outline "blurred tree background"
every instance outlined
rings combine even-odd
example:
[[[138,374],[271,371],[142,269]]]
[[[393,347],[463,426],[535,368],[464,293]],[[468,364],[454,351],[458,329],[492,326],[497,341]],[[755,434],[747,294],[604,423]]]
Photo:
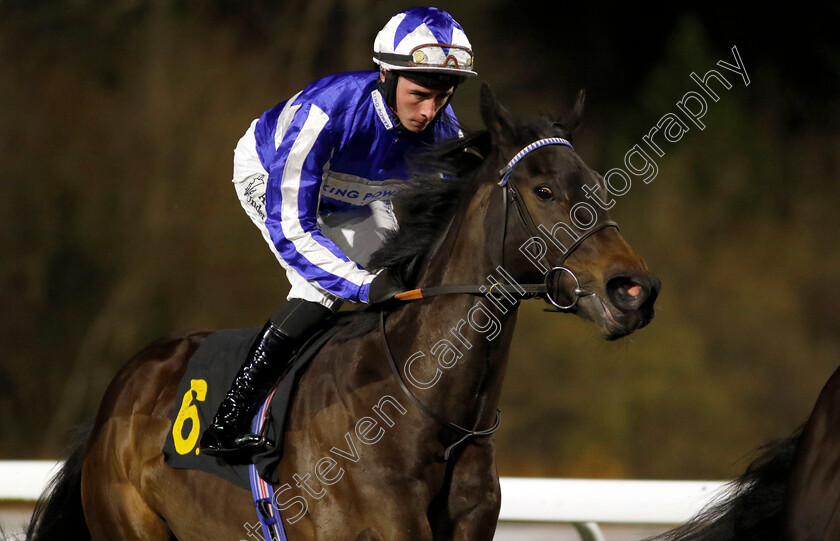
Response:
[[[657,177],[649,184],[637,182],[612,211],[625,235],[664,283],[652,326],[618,343],[603,343],[585,323],[572,317],[543,314],[540,302],[526,303],[522,309],[504,395],[498,457],[502,475],[664,478],[727,478],[742,470],[751,451],[769,439],[787,436],[805,419],[824,381],[837,366],[840,349],[840,256],[837,252],[840,202],[840,47],[833,27],[839,8],[825,5],[758,14],[735,6],[609,7],[536,1],[440,1],[465,28],[475,47],[480,76],[516,116],[567,110],[578,88],[587,88],[587,111],[576,149],[599,172],[623,165],[623,157],[688,90],[698,90],[688,75],[718,68],[734,85],[709,106],[702,131],[693,127],[678,143],[664,144]],[[0,334],[0,458],[57,458],[72,427],[93,416],[104,389],[120,366],[146,343],[175,329],[259,326],[285,296],[285,277],[240,207],[229,184],[234,146],[252,119],[315,78],[334,72],[369,68],[373,36],[391,15],[414,4],[368,0],[70,0],[64,1],[0,0],[0,237],[2,241]],[[471,81],[457,91],[456,110],[466,126],[480,128],[477,101],[479,82]],[[718,59],[733,63],[731,46],[737,46],[752,84],[714,65]]]

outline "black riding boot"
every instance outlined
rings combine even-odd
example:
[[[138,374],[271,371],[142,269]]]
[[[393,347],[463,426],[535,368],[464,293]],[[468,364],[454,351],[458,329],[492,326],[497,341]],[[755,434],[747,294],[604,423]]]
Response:
[[[200,441],[200,451],[209,455],[246,456],[257,451],[263,443],[263,437],[250,431],[250,424],[259,403],[278,380],[282,379],[289,371],[296,349],[317,330],[320,324],[333,312],[320,304],[293,298],[269,320],[257,337],[218,410],[211,425],[204,432]]]

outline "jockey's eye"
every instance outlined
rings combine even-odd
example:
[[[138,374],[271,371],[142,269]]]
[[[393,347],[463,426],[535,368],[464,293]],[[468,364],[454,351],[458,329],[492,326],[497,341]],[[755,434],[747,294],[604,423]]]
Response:
[[[534,192],[539,200],[548,200],[552,198],[553,194],[551,189],[547,186],[542,185],[535,188]]]

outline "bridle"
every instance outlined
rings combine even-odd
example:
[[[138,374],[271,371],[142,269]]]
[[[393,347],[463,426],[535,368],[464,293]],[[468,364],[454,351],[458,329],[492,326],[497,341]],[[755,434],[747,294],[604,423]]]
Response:
[[[605,220],[595,224],[582,234],[562,253],[554,261],[560,260],[558,264],[549,266],[547,259],[548,252],[555,247],[549,242],[547,253],[542,256],[542,263],[548,270],[545,275],[543,285],[546,289],[542,295],[545,300],[555,307],[547,311],[565,312],[574,308],[581,297],[594,295],[594,292],[583,289],[575,273],[567,267],[563,266],[567,258],[588,238],[604,228],[611,227],[618,229],[618,225],[612,220]],[[505,261],[506,235],[508,230],[509,208],[509,202],[513,202],[518,217],[525,230],[531,238],[541,238],[540,233],[515,186],[509,181],[515,165],[531,152],[544,146],[553,145],[565,146],[573,150],[574,148],[568,140],[558,137],[539,139],[526,146],[511,159],[499,172],[500,179],[498,184],[503,190],[503,211],[505,218],[505,222],[502,235],[501,258],[503,268]],[[560,282],[553,279],[556,273],[566,273],[572,278],[575,284],[571,291],[573,300],[568,304],[561,304],[557,299],[558,293],[552,285]]]
[[[512,295],[523,299],[542,297],[554,307],[546,311],[559,312],[567,312],[573,309],[581,298],[596,294],[581,287],[579,279],[572,270],[563,265],[568,257],[588,238],[604,228],[611,227],[618,229],[618,225],[612,220],[603,220],[582,233],[569,247],[554,260],[560,262],[554,266],[547,263],[548,252],[542,256],[544,268],[548,268],[542,283],[536,284],[517,284],[497,282],[489,287],[482,285],[468,285],[440,286],[416,289],[397,294],[395,298],[402,301],[408,301],[448,294],[470,294],[480,296],[493,296],[498,300],[502,300],[498,295]],[[518,152],[499,172],[499,185],[502,189],[504,224],[502,231],[500,262],[503,270],[505,262],[506,235],[508,230],[511,201],[520,222],[530,238],[542,238],[541,234],[513,184],[509,182],[514,166],[530,153],[539,148],[549,145],[561,145],[573,149],[572,143],[563,138],[553,137],[540,139],[531,143]],[[554,279],[557,273],[567,273],[575,283],[571,291],[572,302],[563,305],[558,301],[559,293],[553,285],[561,281]],[[554,247],[550,242],[547,248],[551,251]]]
[[[596,294],[591,291],[582,288],[578,279],[572,270],[564,266],[565,260],[590,236],[607,227],[619,227],[612,220],[604,220],[580,235],[559,257],[559,264],[549,268],[542,284],[495,283],[488,288],[483,285],[469,285],[441,286],[417,289],[398,294],[395,298],[402,301],[409,301],[449,294],[468,294],[480,296],[490,296],[497,300],[504,296],[522,299],[542,297],[554,307],[546,311],[567,312],[573,309],[581,298]],[[561,145],[573,149],[572,144],[566,139],[555,137],[536,140],[522,149],[499,172],[499,185],[502,189],[504,222],[502,230],[500,266],[496,268],[512,282],[512,277],[504,271],[506,239],[508,228],[511,202],[521,224],[530,237],[541,238],[540,233],[516,188],[509,182],[514,166],[532,151],[547,145]],[[497,410],[494,425],[485,430],[471,430],[445,420],[433,412],[412,393],[401,377],[388,343],[385,324],[386,312],[382,311],[380,315],[380,325],[387,359],[400,388],[418,408],[440,425],[460,435],[459,439],[445,449],[442,460],[447,461],[452,451],[456,446],[470,438],[490,436],[500,425],[500,411]],[[566,273],[575,281],[572,289],[573,301],[567,305],[557,301],[558,294],[553,285],[561,281],[554,279],[556,273]],[[548,251],[541,258],[546,259]]]

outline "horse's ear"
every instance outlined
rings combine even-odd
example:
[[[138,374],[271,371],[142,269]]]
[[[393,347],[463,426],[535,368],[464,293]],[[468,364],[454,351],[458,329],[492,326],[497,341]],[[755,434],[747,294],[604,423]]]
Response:
[[[480,109],[482,117],[495,145],[499,146],[512,143],[513,142],[514,124],[513,118],[507,110],[499,104],[487,83],[483,83],[481,88],[480,97]]]
[[[568,132],[570,137],[576,133],[582,122],[583,113],[585,98],[585,90],[583,88],[579,90],[575,104],[571,112],[566,119],[562,120],[561,123]]]

